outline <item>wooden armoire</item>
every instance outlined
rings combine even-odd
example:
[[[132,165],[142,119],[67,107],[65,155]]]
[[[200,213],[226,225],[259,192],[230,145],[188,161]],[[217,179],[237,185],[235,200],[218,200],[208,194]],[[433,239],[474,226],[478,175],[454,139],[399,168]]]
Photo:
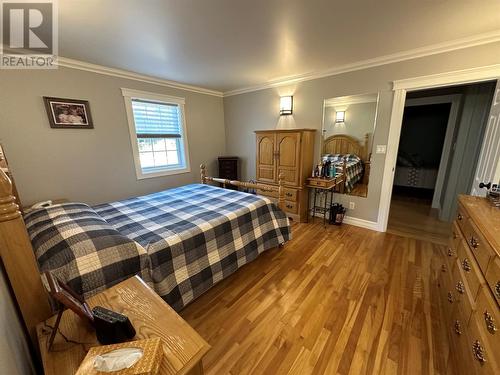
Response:
[[[315,129],[288,129],[286,130],[270,130],[256,131],[256,175],[257,181],[266,184],[277,185],[279,173],[284,173],[285,195],[285,210],[291,219],[303,222],[307,221],[308,193],[305,187],[306,178],[312,175]],[[277,198],[277,193],[260,191],[259,194],[273,198]]]

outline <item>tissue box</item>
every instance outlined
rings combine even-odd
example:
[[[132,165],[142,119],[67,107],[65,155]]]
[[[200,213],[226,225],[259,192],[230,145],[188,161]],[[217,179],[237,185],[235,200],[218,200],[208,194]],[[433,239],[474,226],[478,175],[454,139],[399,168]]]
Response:
[[[157,375],[158,373],[163,354],[163,350],[160,337],[141,340],[128,342],[117,344],[94,347],[90,349],[80,366],[76,374],[77,375],[103,375],[107,374],[116,375]],[[143,350],[143,355],[135,364],[128,368],[116,371],[107,372],[99,371],[94,368],[94,363],[96,356],[105,354],[117,349],[124,349],[127,348],[139,348]]]

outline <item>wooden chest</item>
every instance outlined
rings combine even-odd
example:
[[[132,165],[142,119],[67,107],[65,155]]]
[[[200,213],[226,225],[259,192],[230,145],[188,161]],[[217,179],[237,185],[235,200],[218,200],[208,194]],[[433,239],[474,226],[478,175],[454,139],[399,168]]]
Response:
[[[491,206],[485,198],[460,195],[457,215],[453,225],[449,246],[443,256],[439,281],[442,311],[450,342],[450,358],[456,374],[500,374],[500,214],[500,210]]]

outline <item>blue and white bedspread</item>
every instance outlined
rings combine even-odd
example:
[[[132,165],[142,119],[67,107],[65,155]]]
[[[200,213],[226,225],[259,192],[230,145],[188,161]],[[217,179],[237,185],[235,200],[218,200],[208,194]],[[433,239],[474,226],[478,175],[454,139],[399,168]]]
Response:
[[[328,154],[323,156],[323,161],[329,160],[335,164],[336,168],[342,170],[343,163],[344,157],[346,160],[346,169],[345,192],[349,193],[352,191],[356,183],[357,183],[362,179],[364,171],[363,164],[362,160],[356,155],[352,154]]]
[[[246,193],[200,184],[193,184],[149,195],[101,205],[94,207],[97,213],[123,235],[143,246],[149,255],[153,287],[174,309],[179,310],[217,283],[257,257],[261,253],[286,242],[291,238],[289,222],[284,212],[275,206],[269,199]]]

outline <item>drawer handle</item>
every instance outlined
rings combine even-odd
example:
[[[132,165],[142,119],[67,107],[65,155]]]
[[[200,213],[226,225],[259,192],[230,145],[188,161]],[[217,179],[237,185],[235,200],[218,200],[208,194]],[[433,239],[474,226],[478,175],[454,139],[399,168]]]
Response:
[[[454,254],[453,249],[452,251],[451,247],[449,247],[447,253],[449,257],[452,257]]]
[[[472,248],[476,249],[479,245],[478,241],[472,236],[471,237],[471,238],[469,242]]]
[[[465,290],[464,285],[462,281],[458,281],[456,285],[456,289],[460,294],[464,294]]]
[[[443,272],[446,272],[447,270],[447,268],[445,264],[443,264],[441,268],[442,273]],[[500,282],[498,283],[499,285],[500,287]]]
[[[291,197],[294,195],[292,193],[288,192],[286,194],[287,197]]]
[[[469,272],[471,271],[471,266],[468,259],[467,258],[463,258],[465,259],[462,262],[462,267],[464,271]]]
[[[478,341],[480,340],[476,340],[473,344],[472,349],[474,357],[474,358],[482,364],[484,364],[486,361],[485,355],[485,351],[480,342]]]
[[[459,213],[457,217],[460,222],[463,218],[463,216]]]
[[[488,332],[491,334],[495,334],[497,330],[494,319],[491,314],[487,311],[485,311],[484,314],[484,318]]]
[[[454,302],[453,295],[451,292],[448,292],[447,297],[447,299],[449,303],[453,303]]]
[[[292,205],[288,204],[285,206],[290,209],[294,208],[293,207]]]
[[[457,239],[458,237],[458,236],[453,230],[453,239]]]
[[[500,299],[500,281],[498,281],[495,286],[495,289],[496,297]]]
[[[461,325],[459,321],[460,320],[456,320],[454,324],[454,330],[457,335],[462,335]]]

